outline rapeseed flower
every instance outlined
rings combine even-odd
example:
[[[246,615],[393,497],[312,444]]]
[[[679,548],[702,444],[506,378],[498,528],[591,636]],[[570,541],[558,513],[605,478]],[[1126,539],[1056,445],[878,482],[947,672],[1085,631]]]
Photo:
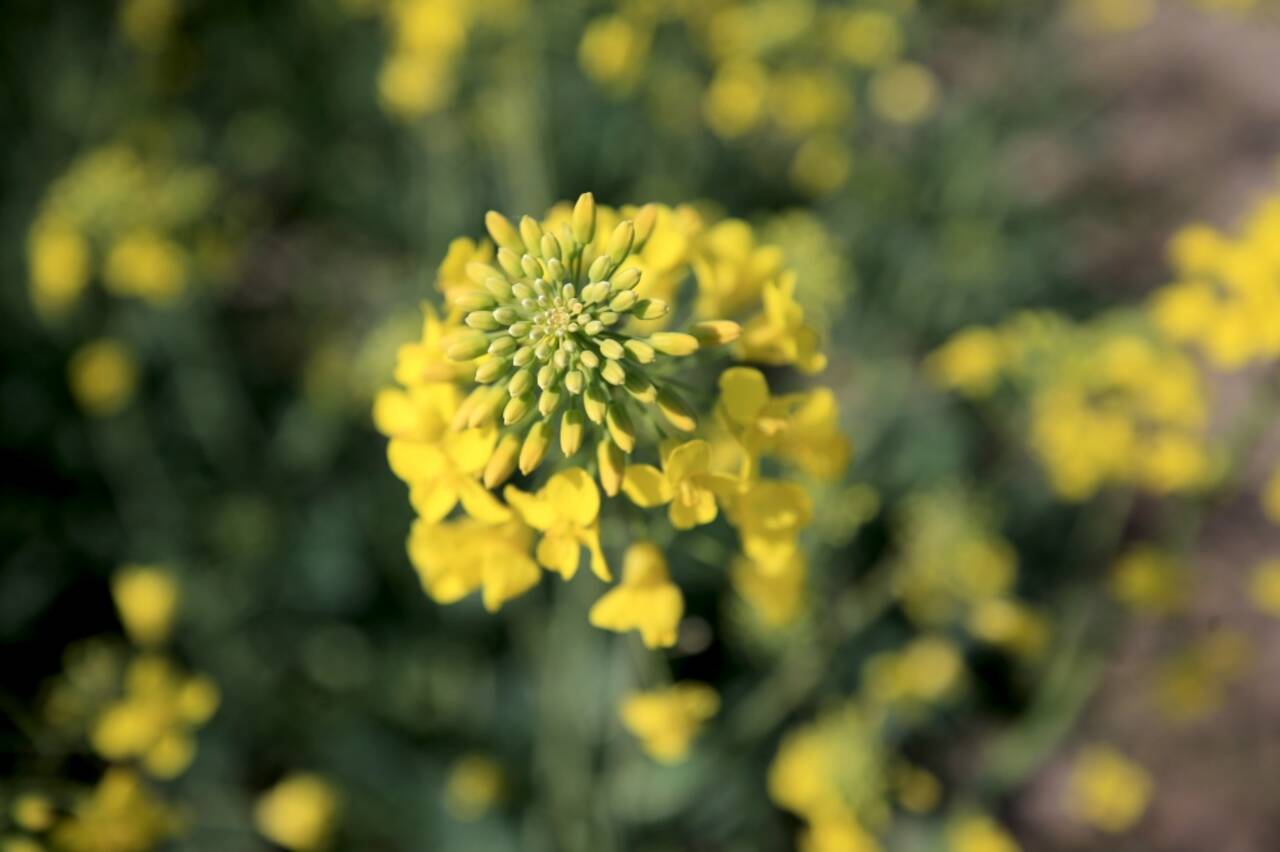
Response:
[[[436,524],[421,518],[413,523],[408,545],[408,552],[426,593],[441,604],[453,603],[480,589],[485,610],[496,612],[506,601],[519,596],[537,584],[542,576],[538,565],[530,555],[533,532],[517,519],[511,519],[492,524],[467,517]]]
[[[258,798],[254,806],[253,819],[258,831],[269,840],[293,852],[308,852],[328,847],[335,829],[339,813],[340,801],[337,790],[323,777],[310,773],[299,773],[288,776]]]
[[[496,760],[484,754],[468,754],[458,759],[450,766],[445,784],[444,797],[445,809],[456,819],[466,822],[475,821],[491,810],[503,797],[505,780],[503,769]]]
[[[122,567],[113,577],[111,586],[113,598],[126,632],[134,643],[141,645],[156,645],[164,642],[169,636],[177,610],[179,599],[178,585],[171,572],[163,566],[149,565],[130,565]]]
[[[153,848],[176,835],[183,822],[174,810],[156,798],[135,772],[121,767],[111,767],[106,770],[91,793],[80,798],[73,804],[70,815],[56,823],[49,836],[53,847],[71,852],[141,852]]]
[[[698,439],[680,444],[668,442],[662,446],[662,470],[649,465],[628,465],[623,475],[622,490],[636,505],[646,508],[668,505],[670,522],[677,529],[688,529],[714,521],[718,515],[717,494],[732,495],[736,486],[732,478],[711,472],[711,447],[705,440]]]
[[[575,574],[580,560],[580,546],[588,550],[592,572],[602,580],[610,581],[611,575],[600,545],[598,518],[600,507],[600,497],[596,484],[586,472],[579,468],[571,468],[555,474],[537,493],[527,493],[508,485],[504,493],[507,501],[529,526],[542,533],[535,552],[538,563],[570,580]]]
[[[683,613],[684,601],[679,587],[672,583],[662,551],[652,542],[639,542],[631,545],[624,556],[622,581],[597,601],[589,611],[589,620],[594,626],[619,632],[638,630],[645,645],[651,648],[670,647],[676,644],[679,623]]]
[[[663,689],[629,694],[623,701],[618,711],[624,725],[640,742],[646,753],[656,761],[667,764],[679,763],[686,759],[692,742],[704,724],[718,711],[720,702],[717,693],[705,684],[685,680]]]
[[[1083,749],[1076,758],[1071,770],[1069,785],[1071,810],[1083,821],[1106,832],[1121,833],[1129,829],[1140,820],[1147,807],[1152,794],[1152,780],[1150,774],[1142,767],[1111,747],[1103,745],[1090,745]]]
[[[90,415],[104,417],[118,413],[130,402],[136,390],[139,368],[135,355],[127,343],[113,338],[101,338],[81,345],[71,356],[68,366],[68,378],[72,395],[79,406]]]

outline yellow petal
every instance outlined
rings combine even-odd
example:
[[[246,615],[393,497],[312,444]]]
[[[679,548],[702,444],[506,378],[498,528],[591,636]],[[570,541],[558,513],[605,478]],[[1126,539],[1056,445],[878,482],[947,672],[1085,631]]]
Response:
[[[573,536],[550,533],[543,536],[537,547],[536,554],[538,562],[547,568],[558,573],[566,580],[571,579],[576,573],[580,557],[578,542]]]
[[[447,460],[438,447],[430,444],[394,439],[389,442],[387,451],[389,465],[395,475],[407,483],[429,481],[439,476],[447,466]]]
[[[684,480],[706,472],[710,464],[710,445],[704,440],[699,439],[688,442],[674,449],[665,460],[665,471],[668,479],[675,484]]]
[[[598,516],[600,505],[599,491],[593,479],[581,468],[571,468],[554,475],[545,487],[545,499],[561,517],[566,518],[579,527],[589,526]]]
[[[501,523],[507,521],[510,517],[510,510],[504,505],[491,493],[474,480],[466,478],[459,481],[459,497],[466,512],[473,518],[489,523]]]
[[[622,484],[622,490],[638,507],[651,508],[668,503],[672,498],[672,488],[666,477],[656,468],[650,465],[631,465],[626,468]]]
[[[503,492],[506,503],[517,511],[527,524],[540,531],[549,530],[555,522],[556,513],[548,501],[537,495],[524,492],[512,485],[508,485]]]
[[[733,423],[741,425],[750,425],[769,401],[769,391],[767,381],[761,372],[752,368],[734,367],[724,371],[720,377],[719,382],[724,412]]]
[[[458,493],[451,483],[441,480],[430,484],[414,487],[410,493],[410,501],[421,518],[430,523],[440,522],[450,513],[458,501]]]

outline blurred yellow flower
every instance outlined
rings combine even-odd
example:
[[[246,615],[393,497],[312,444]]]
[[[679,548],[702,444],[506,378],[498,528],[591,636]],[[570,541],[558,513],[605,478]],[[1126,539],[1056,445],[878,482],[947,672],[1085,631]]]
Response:
[[[744,553],[763,571],[775,574],[785,570],[791,564],[798,550],[797,538],[800,532],[812,520],[812,500],[804,489],[795,483],[778,480],[758,480],[747,485],[727,506],[727,513],[732,524],[738,529]]]
[[[647,57],[651,35],[648,29],[620,15],[610,15],[591,21],[585,29],[578,50],[579,62],[586,73],[599,83],[619,91],[627,91],[643,71]]]
[[[857,820],[845,815],[832,814],[821,816],[801,831],[798,840],[798,852],[878,852],[882,848],[874,836],[865,829]]]
[[[739,557],[734,559],[730,576],[734,589],[754,610],[765,624],[771,627],[781,627],[794,621],[802,611],[806,589],[807,567],[803,552],[797,550],[786,563],[766,570],[749,558]]]
[[[138,367],[133,351],[124,341],[110,338],[101,338],[84,344],[73,353],[68,364],[69,383],[73,398],[85,412],[94,416],[109,416],[122,410],[132,398],[136,387]]]
[[[124,695],[101,712],[93,726],[90,737],[94,750],[109,761],[139,757],[148,773],[159,778],[174,778],[186,770],[195,755],[194,732],[208,721],[216,711],[220,698],[216,685],[207,677],[182,675],[165,658],[145,654],[135,659],[126,671]]]
[[[104,773],[92,793],[77,800],[69,816],[58,822],[49,835],[53,848],[70,852],[147,852],[177,834],[181,826],[181,819],[168,806],[157,800],[134,772],[120,767],[110,767]]]
[[[861,66],[872,68],[884,66],[899,58],[902,46],[902,34],[896,19],[885,11],[869,8],[859,8],[844,12],[834,23],[829,35],[833,48],[840,57]]]
[[[1019,601],[1006,598],[988,598],[977,603],[970,615],[968,625],[970,632],[981,641],[998,646],[1023,657],[1032,658],[1039,656],[1047,647],[1050,634],[1048,620]]]
[[[335,788],[321,776],[308,773],[299,773],[288,776],[258,798],[254,806],[254,823],[260,833],[272,842],[295,852],[307,852],[328,847],[338,819],[339,797]]]
[[[936,78],[926,67],[917,64],[903,62],[877,71],[870,82],[869,97],[872,109],[889,122],[901,125],[911,125],[919,123],[932,115],[936,107],[939,96]]]
[[[971,814],[951,819],[946,827],[947,852],[1019,852],[1021,847],[1005,829],[988,816],[980,814]]]
[[[825,132],[806,138],[793,156],[788,173],[792,184],[802,191],[814,196],[824,196],[835,192],[845,186],[853,169],[853,156],[849,145],[833,133]]]
[[[1085,822],[1106,832],[1119,833],[1126,831],[1138,822],[1146,810],[1152,794],[1152,780],[1150,774],[1142,767],[1111,747],[1103,745],[1090,745],[1081,750],[1072,767],[1069,780],[1070,806],[1075,815]]]
[[[137,46],[147,50],[154,50],[162,46],[172,29],[177,17],[178,10],[176,0],[123,0],[118,11],[118,18],[120,27],[125,36]]]
[[[780,248],[758,244],[750,225],[739,219],[726,219],[707,229],[698,240],[692,263],[698,289],[696,311],[699,317],[738,316],[759,305],[765,284],[782,273],[784,259]]]
[[[940,700],[952,692],[960,682],[964,672],[963,659],[954,644],[940,636],[925,635],[913,640],[901,650],[873,655],[865,664],[863,675],[868,694],[876,701],[887,705],[920,703],[927,704]]]
[[[650,648],[672,647],[676,643],[679,623],[683,613],[684,603],[680,588],[671,581],[666,562],[661,550],[652,542],[639,542],[631,545],[624,556],[622,581],[598,600],[589,611],[589,621],[594,626],[618,632],[638,630],[645,645]]]
[[[726,64],[720,67],[706,90],[703,101],[703,114],[709,128],[719,136],[726,138],[740,137],[755,128],[763,120],[769,88],[768,74],[762,66],[754,62],[743,61]]]
[[[1110,591],[1116,599],[1136,610],[1159,615],[1167,615],[1180,611],[1186,603],[1189,595],[1190,578],[1186,569],[1169,554],[1149,545],[1140,545],[1131,548],[1117,560],[1110,577]]]
[[[1234,630],[1220,629],[1193,642],[1164,663],[1157,672],[1156,689],[1159,710],[1164,717],[1176,723],[1187,723],[1202,719],[1219,710],[1225,701],[1227,689],[1248,663],[1251,649],[1244,635]]]
[[[732,478],[710,472],[711,455],[710,446],[706,440],[697,439],[686,443],[666,442],[661,446],[662,470],[650,465],[629,465],[625,470],[621,490],[637,505],[645,509],[669,504],[669,518],[675,529],[688,529],[714,521],[718,514],[716,494],[731,494],[735,486]]]
[[[609,582],[612,578],[600,546],[598,518],[600,503],[599,491],[592,477],[580,468],[569,468],[554,475],[538,492],[531,494],[509,485],[504,492],[507,501],[521,516],[527,524],[542,533],[536,552],[537,562],[561,575],[566,581],[575,575],[580,559],[580,547],[586,547],[591,557],[591,570],[601,579]]]
[[[664,689],[629,694],[621,703],[619,713],[624,726],[639,740],[646,753],[655,760],[667,764],[679,763],[687,757],[691,743],[706,721],[718,712],[720,701],[715,691],[705,684],[685,680]]]
[[[744,323],[740,344],[742,359],[772,366],[794,365],[801,372],[811,374],[822,371],[827,366],[827,357],[821,352],[819,335],[814,327],[805,320],[803,308],[795,298],[796,279],[793,273],[784,273],[777,280],[765,282],[762,293],[763,311]]]
[[[187,255],[180,246],[152,231],[140,230],[122,235],[110,248],[107,257],[103,277],[108,290],[118,295],[137,297],[156,304],[163,304],[170,301],[184,289],[187,278]]]
[[[55,816],[53,805],[49,798],[43,795],[34,793],[24,793],[15,797],[10,807],[10,815],[13,821],[17,826],[25,831],[35,833],[43,832],[53,824]]]
[[[532,533],[524,524],[514,519],[499,523],[488,523],[469,518],[462,518],[451,522],[431,523],[421,519],[414,521],[408,543],[408,552],[426,593],[434,600],[443,604],[453,603],[480,589],[485,609],[494,613],[507,601],[520,595],[537,584],[542,574],[530,553]]]
[[[158,645],[168,639],[178,607],[180,589],[171,571],[164,566],[152,565],[125,565],[112,576],[111,588],[114,601],[122,623],[131,640],[138,645]]]
[[[1269,615],[1280,617],[1280,559],[1268,559],[1260,563],[1253,569],[1248,586],[1248,594],[1251,601],[1256,608]]]
[[[438,443],[433,443],[393,438],[388,445],[388,461],[393,472],[410,486],[410,499],[422,520],[432,523],[443,520],[459,503],[472,518],[490,523],[500,523],[508,518],[510,513],[480,482],[479,478],[493,454],[497,439],[497,431],[490,427],[445,432]]]
[[[784,735],[767,775],[768,794],[776,804],[817,826],[822,824],[880,822],[887,814],[888,777],[881,731],[881,720],[851,702],[825,713],[811,723],[795,728]]]
[[[444,805],[450,815],[461,821],[474,821],[487,814],[503,797],[505,780],[502,767],[496,760],[484,754],[468,754],[456,760],[449,768],[444,791]]]
[[[90,247],[83,234],[69,222],[57,217],[44,217],[33,223],[28,236],[27,249],[32,298],[37,311],[48,320],[64,312],[76,302],[89,282],[90,270]]]
[[[942,387],[955,390],[970,397],[986,397],[995,389],[1003,364],[1002,346],[999,335],[987,328],[977,327],[961,331],[952,337],[926,360],[925,364],[928,371]]]

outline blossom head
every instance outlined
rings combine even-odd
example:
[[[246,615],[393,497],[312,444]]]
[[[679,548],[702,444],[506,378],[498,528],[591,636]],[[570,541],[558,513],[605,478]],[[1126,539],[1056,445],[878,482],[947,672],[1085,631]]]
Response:
[[[623,579],[619,585],[605,594],[590,610],[589,619],[594,626],[619,632],[638,630],[646,646],[651,648],[670,647],[676,644],[678,626],[684,609],[684,601],[680,589],[671,580],[666,561],[660,549],[652,542],[639,542],[631,546],[624,556]]]
[[[631,694],[625,699],[620,708],[620,715],[624,725],[637,737],[650,757],[662,763],[674,764],[683,761],[686,757],[693,739],[706,721],[719,710],[720,698],[712,688],[702,683],[685,681],[665,689]]]

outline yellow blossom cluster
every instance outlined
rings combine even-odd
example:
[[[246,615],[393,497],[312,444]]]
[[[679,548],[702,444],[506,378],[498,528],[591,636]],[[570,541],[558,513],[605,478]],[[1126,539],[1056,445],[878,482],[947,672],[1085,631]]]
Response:
[[[465,70],[464,61],[476,40],[487,34],[517,31],[524,23],[527,13],[527,0],[387,0],[368,4],[378,8],[390,37],[390,48],[382,64],[377,81],[378,96],[383,109],[393,116],[408,120],[439,112],[453,104]]]
[[[1029,421],[1027,428],[1030,449],[1041,462],[1055,491],[1066,500],[1081,501],[1110,485],[1132,485],[1157,494],[1197,492],[1212,484],[1218,475],[1218,456],[1207,439],[1208,404],[1201,374],[1192,361],[1171,344],[1129,316],[1105,316],[1089,324],[1074,325],[1048,314],[1023,314],[995,328],[979,327],[961,330],[932,355],[926,365],[938,384],[975,398],[990,397],[1005,379],[1026,397]]]
[[[794,296],[795,284],[776,249],[758,244],[747,223],[728,220],[708,225],[692,207],[604,208],[589,195],[551,209],[541,221],[526,216],[516,225],[494,212],[486,220],[491,242],[461,238],[451,245],[436,282],[448,305],[443,316],[427,305],[421,340],[401,348],[394,376],[401,387],[381,391],[374,403],[374,423],[387,437],[391,470],[406,483],[417,515],[407,547],[428,596],[448,604],[479,590],[490,612],[536,585],[544,568],[571,580],[585,556],[595,577],[614,580],[606,552],[626,544],[621,580],[589,610],[591,624],[618,632],[636,631],[649,648],[675,645],[685,600],[656,541],[670,538],[661,526],[632,542],[604,541],[601,530],[613,497],[662,514],[674,532],[725,520],[739,532],[743,556],[734,564],[734,582],[782,622],[789,614],[757,592],[770,586],[790,588],[797,603],[805,569],[798,537],[813,513],[810,498],[802,483],[773,474],[772,464],[823,480],[838,480],[850,460],[850,444],[839,428],[835,394],[822,388],[775,396],[757,367],[731,367],[715,376],[712,357],[814,373],[824,365],[817,335]],[[687,331],[668,330],[670,316],[687,317]],[[549,462],[556,443],[564,462]]]
[[[706,3],[630,2],[589,22],[582,34],[577,55],[585,73],[607,91],[622,97],[640,91],[659,121],[673,122],[673,115],[701,121],[716,135],[730,141],[753,135],[782,140],[790,151],[789,178],[797,188],[818,196],[843,187],[855,165],[851,146],[858,109],[857,97],[862,93],[876,117],[895,125],[913,125],[931,116],[938,102],[938,83],[929,70],[905,58],[908,23],[916,5],[913,1],[826,3],[810,0],[720,0]],[[666,57],[676,43],[688,58],[680,64]],[[660,37],[666,50],[654,49]]]
[[[108,293],[166,305],[181,294],[193,277],[195,263],[184,242],[214,200],[218,180],[209,169],[176,162],[168,157],[145,155],[128,144],[114,144],[92,150],[75,160],[48,189],[27,235],[27,255],[31,298],[39,314],[47,319],[57,319],[77,304],[94,276],[99,276]]]
[[[1168,253],[1176,277],[1173,282],[1155,291],[1150,308],[1155,323],[1172,340],[1197,347],[1212,365],[1222,370],[1236,370],[1255,363],[1273,363],[1280,358],[1280,196],[1274,195],[1259,202],[1234,237],[1201,223],[1183,228],[1170,240]]]

